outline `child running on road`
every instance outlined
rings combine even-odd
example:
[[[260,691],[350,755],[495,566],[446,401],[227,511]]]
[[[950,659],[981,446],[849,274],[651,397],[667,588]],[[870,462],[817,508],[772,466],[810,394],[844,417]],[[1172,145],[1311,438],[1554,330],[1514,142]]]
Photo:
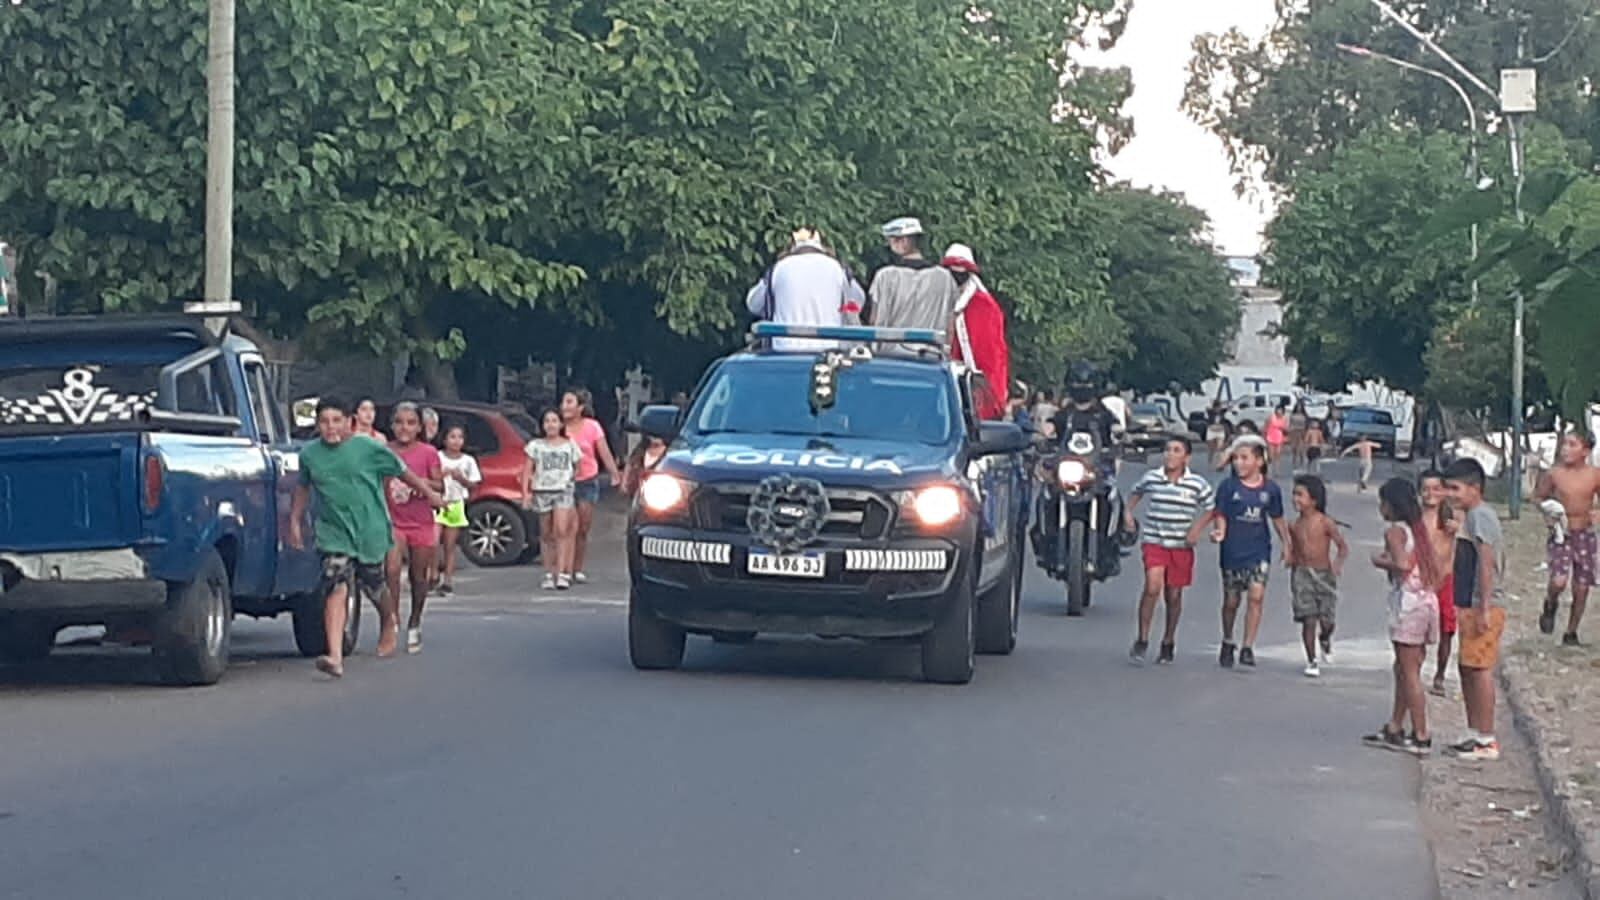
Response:
[[[1291,540],[1285,520],[1281,489],[1265,475],[1268,457],[1263,443],[1256,439],[1237,442],[1233,456],[1234,474],[1218,485],[1214,510],[1203,520],[1215,523],[1211,540],[1219,542],[1224,596],[1222,611],[1222,642],[1218,663],[1225,668],[1234,667],[1236,648],[1238,664],[1249,668],[1256,666],[1253,648],[1262,619],[1272,556],[1271,530],[1276,528],[1287,552]],[[1234,626],[1240,605],[1248,600],[1242,648],[1234,644]]]
[[[1395,653],[1395,690],[1391,718],[1377,731],[1362,738],[1370,746],[1426,756],[1431,752],[1432,742],[1426,715],[1426,696],[1422,684],[1422,668],[1429,645],[1437,635],[1439,625],[1437,591],[1445,572],[1434,554],[1416,491],[1408,480],[1396,478],[1384,483],[1379,492],[1381,515],[1390,524],[1384,535],[1384,549],[1373,556],[1373,564],[1390,575],[1391,589],[1389,600],[1389,633]],[[1408,717],[1413,730],[1407,735],[1402,728]]]
[[[1459,667],[1469,732],[1447,750],[1459,758],[1485,761],[1498,760],[1500,752],[1495,732],[1496,687],[1494,677],[1507,612],[1501,605],[1504,539],[1498,516],[1483,500],[1484,470],[1474,459],[1459,459],[1444,471],[1446,486],[1463,518],[1457,538],[1454,571],[1454,595],[1459,627]]]
[[[444,490],[441,459],[437,449],[422,440],[423,425],[418,405],[403,401],[395,407],[391,425],[394,438],[389,447],[404,463],[409,471],[427,484],[431,494],[419,494],[406,482],[390,480],[388,493],[389,510],[395,533],[395,545],[389,555],[387,571],[390,604],[397,620],[402,569],[407,569],[412,601],[407,629],[406,652],[414,654],[422,650],[421,624],[427,596],[432,591],[439,540],[439,530],[434,509],[444,504],[439,492]]]
[[[1541,633],[1554,634],[1561,595],[1570,585],[1572,599],[1568,623],[1562,639],[1564,646],[1580,646],[1578,632],[1590,591],[1596,582],[1596,554],[1600,544],[1593,526],[1596,500],[1600,498],[1600,470],[1589,464],[1593,444],[1586,434],[1571,432],[1562,437],[1557,465],[1540,479],[1536,492],[1537,501],[1557,501],[1565,515],[1565,529],[1559,541],[1553,533],[1547,547],[1549,578],[1546,600],[1539,621]]]
[[[1430,540],[1444,573],[1444,580],[1437,592],[1440,614],[1440,636],[1435,671],[1430,693],[1441,697],[1446,696],[1446,673],[1458,627],[1454,582],[1455,545],[1458,527],[1447,493],[1442,474],[1430,468],[1418,478],[1418,491]]]
[[[444,432],[444,450],[441,456],[441,469],[444,481],[444,507],[438,511],[437,522],[442,529],[443,574],[439,588],[440,593],[447,596],[454,593],[453,582],[457,566],[457,552],[460,534],[467,527],[466,504],[473,490],[484,479],[475,457],[464,452],[465,440],[465,426],[458,423],[449,423]]]
[[[1147,471],[1132,491],[1125,517],[1125,528],[1130,534],[1137,529],[1136,513],[1142,501],[1149,499],[1143,532],[1142,552],[1145,570],[1144,588],[1138,611],[1136,639],[1129,656],[1136,665],[1145,662],[1156,603],[1164,598],[1166,605],[1165,631],[1157,660],[1158,665],[1174,663],[1175,638],[1181,614],[1183,590],[1192,584],[1195,553],[1193,547],[1215,496],[1208,481],[1188,468],[1193,447],[1186,437],[1172,437],[1165,445],[1162,468]]]
[[[1363,492],[1367,490],[1369,481],[1373,471],[1373,454],[1382,447],[1371,439],[1362,438],[1349,446],[1340,454],[1341,458],[1354,454],[1359,454],[1360,466],[1358,477],[1358,489]]]
[[[1302,637],[1307,659],[1304,675],[1313,678],[1321,676],[1318,649],[1320,643],[1321,663],[1331,662],[1337,603],[1337,584],[1350,551],[1338,524],[1326,511],[1326,486],[1320,478],[1312,475],[1302,475],[1295,478],[1292,501],[1299,516],[1290,529],[1289,563],[1291,567],[1291,594],[1294,619],[1302,628]]]
[[[319,439],[304,446],[300,452],[300,480],[293,495],[287,541],[295,549],[304,549],[303,523],[311,496],[316,495],[315,543],[322,557],[322,592],[324,600],[325,653],[315,661],[318,669],[335,678],[343,676],[343,642],[349,593],[363,588],[378,607],[382,621],[379,656],[392,655],[397,641],[397,616],[385,598],[384,562],[394,539],[385,504],[385,479],[398,478],[418,494],[431,500],[437,498],[428,484],[413,473],[383,444],[373,441],[353,438],[349,404],[326,396],[318,401],[316,413]]]
[[[546,572],[542,586],[545,591],[571,589],[574,545],[577,522],[575,487],[580,464],[584,455],[580,446],[568,437],[561,412],[551,409],[541,415],[542,436],[532,440],[524,447],[527,460],[522,477],[522,487],[525,505],[540,516],[541,527],[540,534],[542,560]]]

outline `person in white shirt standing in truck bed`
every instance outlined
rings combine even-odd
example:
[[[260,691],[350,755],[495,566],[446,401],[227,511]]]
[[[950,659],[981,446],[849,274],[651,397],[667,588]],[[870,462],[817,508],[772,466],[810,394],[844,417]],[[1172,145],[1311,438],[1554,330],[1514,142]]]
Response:
[[[747,294],[746,305],[750,313],[759,319],[781,324],[827,326],[858,324],[865,297],[862,287],[847,268],[825,247],[820,231],[802,227],[792,234],[790,247],[764,274],[762,278]],[[773,341],[774,350],[799,351],[826,349],[836,346],[835,342],[801,338],[780,338]]]
[[[881,230],[896,260],[879,269],[872,279],[862,319],[876,327],[951,331],[959,289],[951,271],[923,257],[922,246],[924,231],[919,219],[904,217],[886,223]]]

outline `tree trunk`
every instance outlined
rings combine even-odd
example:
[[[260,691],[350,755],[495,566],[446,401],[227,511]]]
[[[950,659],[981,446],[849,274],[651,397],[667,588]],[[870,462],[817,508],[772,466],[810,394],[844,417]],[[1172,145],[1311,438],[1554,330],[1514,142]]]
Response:
[[[429,353],[420,352],[415,354],[415,362],[422,377],[423,385],[429,399],[438,400],[458,400],[460,393],[454,363],[437,359]]]

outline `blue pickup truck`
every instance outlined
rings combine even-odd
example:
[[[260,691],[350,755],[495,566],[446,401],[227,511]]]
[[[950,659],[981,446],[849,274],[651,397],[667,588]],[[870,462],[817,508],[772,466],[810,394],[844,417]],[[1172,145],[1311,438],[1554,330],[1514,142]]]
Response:
[[[948,359],[938,332],[851,327],[810,328],[758,323],[751,349],[715,363],[704,377],[686,414],[673,407],[649,407],[640,415],[639,430],[671,442],[668,452],[638,492],[627,535],[630,575],[629,639],[632,662],[641,670],[679,667],[690,633],[737,643],[765,632],[917,643],[926,680],[962,684],[973,677],[975,653],[1008,654],[1016,643],[1027,509],[1024,433],[1010,423],[980,421],[974,411],[974,374]],[[771,342],[820,339],[837,343],[798,350],[773,350]]]
[[[60,628],[103,623],[111,629],[147,633],[162,680],[183,685],[213,684],[227,671],[232,617],[293,614],[297,646],[306,655],[324,652],[315,551],[293,549],[283,540],[299,463],[282,404],[275,401],[266,363],[256,346],[239,336],[213,333],[198,317],[0,319],[0,657],[15,662],[48,656]],[[353,613],[345,641],[353,645],[359,624]]]

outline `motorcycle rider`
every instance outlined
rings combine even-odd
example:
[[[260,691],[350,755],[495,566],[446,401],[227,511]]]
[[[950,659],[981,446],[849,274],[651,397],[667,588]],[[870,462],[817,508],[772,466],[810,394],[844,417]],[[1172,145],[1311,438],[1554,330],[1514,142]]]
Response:
[[[1078,361],[1070,365],[1066,382],[1067,400],[1052,420],[1058,446],[1063,448],[1074,433],[1085,432],[1094,436],[1100,449],[1096,462],[1098,478],[1111,487],[1106,502],[1101,506],[1100,521],[1096,525],[1104,539],[1099,542],[1100,552],[1097,568],[1108,577],[1114,577],[1120,570],[1120,551],[1117,543],[1121,532],[1121,499],[1116,487],[1117,451],[1125,430],[1119,418],[1101,398],[1102,378],[1098,367],[1088,361]]]

